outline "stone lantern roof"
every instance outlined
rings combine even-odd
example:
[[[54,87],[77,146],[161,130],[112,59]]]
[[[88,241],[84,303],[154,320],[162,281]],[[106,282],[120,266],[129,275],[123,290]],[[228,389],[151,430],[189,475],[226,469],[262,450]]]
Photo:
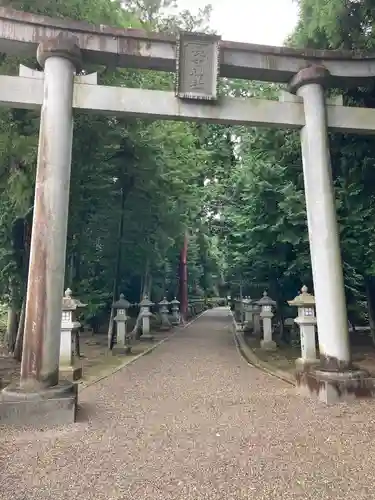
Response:
[[[304,285],[301,290],[301,293],[294,298],[293,300],[287,302],[290,306],[301,307],[309,306],[312,307],[315,305],[315,298],[312,294],[308,293],[308,288]]]
[[[168,301],[165,296],[162,301],[159,302],[159,305],[162,306],[167,306],[169,305],[169,301]]]
[[[147,295],[145,295],[139,305],[141,306],[139,307],[150,307],[154,305],[155,304],[151,301],[149,299]]]
[[[62,310],[67,311],[73,311],[79,308],[82,308],[87,306],[87,304],[82,303],[80,300],[72,297],[72,292],[70,288],[68,288],[65,292],[62,301]]]
[[[131,304],[126,300],[124,294],[121,293],[120,296],[119,300],[117,301],[113,304],[113,308],[116,310],[121,309],[127,309],[129,308]]]
[[[180,300],[179,302],[175,296],[174,299],[169,303],[172,305],[178,305],[180,304]]]
[[[276,301],[275,301],[269,297],[266,291],[263,292],[263,297],[255,303],[258,305],[261,306],[276,306]]]

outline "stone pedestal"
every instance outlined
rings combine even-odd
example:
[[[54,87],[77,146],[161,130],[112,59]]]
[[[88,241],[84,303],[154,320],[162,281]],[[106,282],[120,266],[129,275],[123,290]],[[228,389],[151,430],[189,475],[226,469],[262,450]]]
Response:
[[[0,425],[6,425],[18,427],[30,426],[37,429],[42,429],[72,423],[76,421],[77,395],[77,385],[68,381],[62,380],[59,384],[49,388],[35,387],[21,387],[17,384],[7,386],[0,394]]]
[[[251,331],[253,328],[253,308],[250,297],[246,297],[243,301],[244,309],[244,331],[247,332]]]
[[[262,349],[267,350],[274,350],[278,347],[272,338],[272,319],[274,315],[272,311],[272,307],[276,306],[276,302],[269,297],[265,291],[262,298],[257,303],[261,308],[260,317],[263,323],[263,339],[260,344]]]
[[[179,325],[180,323],[180,313],[179,308],[180,302],[175,298],[171,301],[172,315],[172,324],[175,325]]]
[[[239,332],[243,332],[243,325],[239,323],[236,322],[236,331]]]
[[[76,381],[82,378],[82,367],[80,364],[79,360],[74,360],[72,352],[72,332],[75,327],[79,327],[74,323],[62,322],[60,344],[60,355],[59,374],[60,378],[65,379],[72,381]]]
[[[261,332],[261,326],[260,311],[260,307],[258,306],[254,306],[253,319],[253,331],[256,336],[260,336]]]
[[[306,396],[310,398],[316,399],[327,404],[334,404],[340,402],[349,402],[357,399],[368,398],[373,398],[375,395],[375,379],[371,377],[365,371],[357,370],[347,370],[343,372],[333,372],[323,371],[313,367],[306,369],[296,371],[297,387],[297,392],[302,396]]]
[[[150,333],[150,315],[149,311],[143,310],[142,313],[142,334],[145,335],[149,335]]]
[[[131,354],[132,350],[132,349],[131,345],[125,345],[115,344],[112,349],[112,355],[127,355]]]
[[[261,348],[266,351],[273,351],[277,349],[277,345],[275,341],[271,340],[267,340],[263,339],[260,343]]]
[[[127,309],[129,308],[130,304],[125,298],[123,294],[120,294],[120,299],[112,305],[117,313],[114,319],[116,322],[116,343],[112,349],[112,355],[123,354],[127,355],[131,353],[131,340],[127,334],[126,328],[127,318]]]
[[[316,347],[315,330],[317,321],[315,315],[314,309],[315,303],[315,299],[313,295],[309,293],[307,287],[303,286],[299,295],[298,295],[292,300],[287,302],[290,306],[294,306],[298,308],[298,315],[294,321],[299,327],[300,331],[301,353],[301,357],[296,362],[296,369],[299,370],[309,369],[320,362],[317,358]]]
[[[118,313],[121,311],[119,311],[114,319],[116,322],[116,343],[112,349],[112,355],[124,354],[126,355],[131,353],[131,343],[126,331],[126,320],[127,318],[125,314],[125,320],[123,315]]]
[[[59,375],[60,379],[65,379],[72,382],[76,382],[82,378],[83,372],[82,366],[78,363],[71,366],[65,367],[61,367],[59,370]]]
[[[61,332],[60,341],[59,374],[60,378],[66,379],[72,381],[79,380],[82,376],[82,367],[79,359],[74,359],[72,349],[72,333],[82,325],[76,320],[76,314],[78,309],[86,306],[81,301],[72,297],[72,292],[69,288],[65,292],[62,302]]]
[[[243,321],[242,314],[242,303],[240,298],[236,298],[234,302],[234,314],[236,322],[242,324],[242,319]]]
[[[142,335],[140,340],[153,341],[155,336],[150,333],[150,318],[152,315],[150,308],[155,304],[149,300],[147,294],[143,299],[140,304],[140,310],[142,317]]]
[[[169,308],[169,303],[165,297],[164,298],[159,304],[160,309],[159,309],[161,320],[161,329],[164,330],[170,330],[171,326],[171,324],[169,320],[169,311],[168,306]]]
[[[315,333],[315,324],[306,324],[302,323],[307,320],[303,318],[296,318],[296,323],[300,325],[301,351],[301,357],[298,362],[300,366],[303,363],[310,366],[318,363],[319,361],[317,358],[316,350]]]
[[[263,338],[260,343],[261,349],[271,351],[276,350],[277,346],[275,342],[273,341],[272,336],[272,316],[270,317],[262,316],[263,324]],[[265,313],[260,313],[263,314]]]

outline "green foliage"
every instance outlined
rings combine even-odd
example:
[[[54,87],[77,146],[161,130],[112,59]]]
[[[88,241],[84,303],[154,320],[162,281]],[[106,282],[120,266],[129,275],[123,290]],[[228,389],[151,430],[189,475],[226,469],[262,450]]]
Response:
[[[302,282],[312,286],[299,138],[296,132],[175,122],[152,122],[112,117],[92,116],[76,113],[74,138],[68,238],[66,283],[89,304],[90,315],[111,305],[114,278],[119,270],[117,292],[123,291],[129,300],[138,301],[142,288],[150,283],[154,300],[177,294],[179,257],[186,229],[189,235],[188,282],[190,295],[216,295],[226,281],[242,279],[248,291],[256,284],[266,283],[272,295],[281,303],[295,295]],[[374,181],[375,146],[371,137],[331,134],[332,166],[341,236],[348,304],[363,301],[363,282],[375,274],[374,238],[371,221],[375,220],[373,185]],[[36,112],[1,109],[0,114],[0,179],[1,201],[0,234],[0,292],[6,299],[10,283],[17,284],[21,296],[25,278],[21,249],[15,248],[14,228],[32,210],[39,121]],[[173,33],[180,29],[209,31],[210,6],[204,7],[196,17],[187,11],[177,13],[174,0],[131,0],[124,5],[119,1],[97,0],[14,0],[0,4],[55,17],[66,17],[122,27],[139,27]],[[300,18],[298,26],[288,43],[296,47],[338,48],[361,50],[373,49],[375,1],[299,0]],[[141,88],[172,90],[173,75],[155,72],[91,67],[89,71],[97,71],[101,84]],[[220,94],[241,97],[278,98],[279,85],[221,79]],[[344,100],[352,105],[375,106],[374,87],[345,90]],[[20,60],[4,56],[0,62],[0,73],[16,74]],[[21,62],[36,67],[35,60]],[[119,235],[120,220],[125,231]]]
[[[226,183],[231,194],[227,198],[224,214],[228,264],[231,276],[244,278],[246,283],[266,281],[277,299],[290,299],[302,282],[311,285],[311,271],[309,256],[299,139],[298,134],[287,131],[249,130],[237,129],[234,133],[238,135],[238,161]],[[332,133],[330,137],[332,164],[341,240],[347,298],[351,312],[354,303],[362,304],[364,296],[364,282],[370,280],[374,274],[374,242],[373,221],[375,217],[373,187],[374,183],[375,143],[372,137],[364,137]],[[322,49],[373,50],[375,38],[373,30],[375,11],[375,0],[352,1],[330,0],[299,0],[300,18],[295,32],[288,41],[289,45]],[[274,98],[278,86],[252,83],[245,85],[241,82],[230,82],[226,91],[234,95]],[[344,102],[348,105],[374,107],[375,101],[374,86],[364,88],[344,90]]]
[[[362,301],[364,294],[364,281],[369,280],[374,274],[374,247],[373,222],[375,214],[373,185],[374,181],[375,145],[373,137],[345,135],[336,133],[330,134],[331,144],[332,170],[334,181],[341,235],[341,244],[344,263],[345,281],[349,304]],[[375,19],[375,0],[347,1],[334,0],[326,1],[299,0],[300,20],[296,31],[289,42],[298,47],[305,47],[339,49],[358,51],[374,51],[375,39],[373,28]],[[347,105],[374,107],[375,97],[373,84],[365,88],[343,89],[344,101]]]
[[[217,238],[211,241],[205,220],[205,191],[203,183],[206,165],[212,164],[214,151],[201,140],[200,128],[196,124],[165,122],[145,122],[138,120],[87,115],[76,113],[74,117],[74,135],[68,235],[66,284],[89,305],[87,310],[89,317],[111,305],[114,277],[119,270],[117,294],[122,290],[131,301],[138,301],[147,274],[152,275],[152,294],[155,300],[177,293],[179,256],[186,228],[191,236],[189,251],[189,289],[216,292],[216,282],[210,276],[214,272],[220,277],[220,255]],[[0,184],[2,208],[0,222],[0,290],[6,299],[10,283],[17,283],[21,295],[24,290],[24,270],[17,256],[24,248],[15,253],[13,231],[16,220],[23,223],[25,214],[32,211],[37,149],[39,118],[36,113],[22,110],[0,110]],[[205,8],[195,17],[187,11],[180,14],[164,8],[172,7],[173,1],[132,1],[123,6],[120,1],[98,0],[39,0],[15,1],[5,2],[13,8],[54,17],[65,17],[121,27],[138,27],[174,32],[177,28],[205,30],[211,8]],[[171,90],[173,85],[173,75],[149,71],[115,70],[91,67],[89,71],[98,71],[100,83],[110,85]],[[8,57],[1,60],[0,73],[17,74],[19,62],[35,67],[37,63]],[[120,236],[118,229],[122,218],[124,230]]]

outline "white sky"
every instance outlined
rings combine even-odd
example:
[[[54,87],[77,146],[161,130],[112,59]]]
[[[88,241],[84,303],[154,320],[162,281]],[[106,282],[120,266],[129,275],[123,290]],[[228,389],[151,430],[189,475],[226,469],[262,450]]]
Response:
[[[213,9],[211,20],[211,25],[224,40],[270,45],[282,45],[287,36],[292,32],[297,22],[297,6],[293,0],[178,0],[179,9],[187,9],[194,13],[201,7],[209,3],[212,5]]]

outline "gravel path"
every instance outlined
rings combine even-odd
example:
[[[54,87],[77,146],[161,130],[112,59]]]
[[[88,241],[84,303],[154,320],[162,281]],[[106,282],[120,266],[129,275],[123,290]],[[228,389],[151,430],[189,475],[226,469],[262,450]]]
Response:
[[[231,319],[226,309],[216,309],[205,314],[184,331],[179,333],[154,351],[123,370],[82,392],[80,400],[87,416],[75,425],[37,433],[1,431],[0,446],[0,500],[113,500],[217,500],[368,499],[374,499],[375,435],[375,402],[366,402],[332,407],[296,397],[292,387],[246,364],[237,351],[230,332]]]

